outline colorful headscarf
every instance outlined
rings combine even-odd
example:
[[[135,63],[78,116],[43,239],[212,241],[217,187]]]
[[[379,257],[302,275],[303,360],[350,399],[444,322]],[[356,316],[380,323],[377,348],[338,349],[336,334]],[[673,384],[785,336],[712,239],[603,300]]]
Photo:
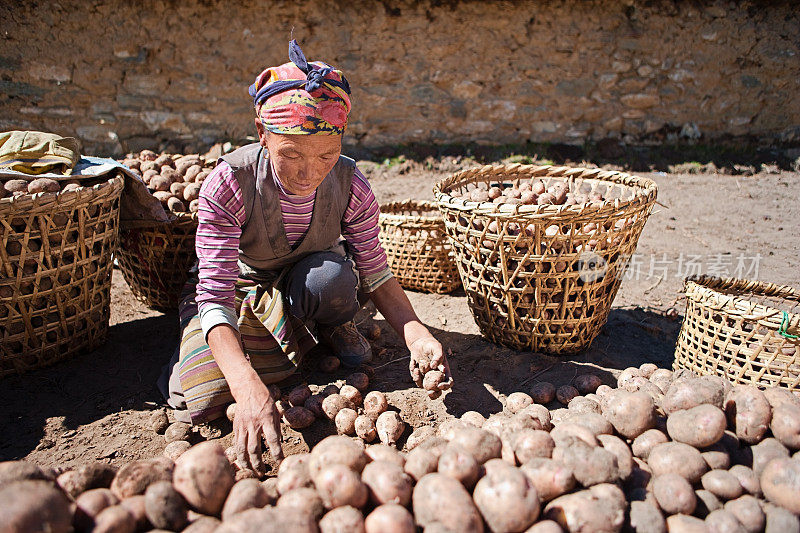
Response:
[[[265,69],[249,88],[249,93],[254,99],[255,110],[263,125],[268,131],[279,134],[330,135],[340,134],[344,132],[351,107],[349,85],[342,72],[321,61],[308,62],[296,41],[292,40],[289,45],[289,57],[291,62]]]

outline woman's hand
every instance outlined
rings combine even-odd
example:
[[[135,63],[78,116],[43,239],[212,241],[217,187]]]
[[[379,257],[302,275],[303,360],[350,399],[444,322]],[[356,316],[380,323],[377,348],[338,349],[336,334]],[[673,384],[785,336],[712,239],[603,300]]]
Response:
[[[439,370],[445,373],[445,379],[438,386],[439,391],[443,391],[452,387],[453,382],[448,362],[443,350],[442,346],[433,336],[425,336],[413,341],[408,347],[410,351],[410,370],[411,376],[414,381],[419,387],[423,387],[423,379],[425,374],[431,370]]]
[[[237,398],[236,411],[233,424],[234,436],[234,443],[237,456],[237,462],[241,469],[248,466],[259,475],[264,475],[265,468],[262,458],[262,434],[267,443],[272,456],[278,464],[284,459],[281,445],[280,416],[276,408],[275,403],[266,386],[260,381],[251,386],[242,398]]]

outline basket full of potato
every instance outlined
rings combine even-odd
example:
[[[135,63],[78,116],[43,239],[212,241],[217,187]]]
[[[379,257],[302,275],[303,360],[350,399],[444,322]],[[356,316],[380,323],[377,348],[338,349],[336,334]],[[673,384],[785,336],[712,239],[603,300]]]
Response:
[[[456,258],[470,309],[483,335],[493,342],[518,349],[560,354],[576,353],[588,347],[604,325],[628,260],[634,253],[639,236],[656,200],[657,186],[652,180],[614,171],[578,168],[513,164],[483,166],[459,172],[438,183],[434,191]]]
[[[125,279],[135,296],[152,308],[165,310],[177,309],[181,291],[188,277],[188,272],[196,260],[195,250],[196,216],[200,188],[215,161],[207,162],[201,155],[157,154],[150,150],[144,150],[137,154],[128,154],[122,163],[141,176],[148,188],[170,215],[170,221],[149,227],[121,231],[118,263]]]
[[[109,324],[112,257],[118,242],[121,197],[125,181],[117,174],[94,177],[66,177],[55,179],[33,176],[10,178],[4,173],[0,178],[0,324],[0,377],[46,366],[81,352],[96,348],[105,341]]]

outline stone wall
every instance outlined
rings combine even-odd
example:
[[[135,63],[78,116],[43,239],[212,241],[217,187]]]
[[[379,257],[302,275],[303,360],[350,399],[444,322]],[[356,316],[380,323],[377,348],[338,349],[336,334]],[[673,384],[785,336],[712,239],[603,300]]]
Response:
[[[24,1],[0,5],[0,129],[38,129],[79,136],[94,153],[119,153],[168,142],[190,149],[255,133],[247,87],[263,67],[287,61],[286,50],[292,30],[310,59],[321,58],[344,69],[355,91],[348,143],[367,147],[406,143],[516,143],[549,141],[575,143],[617,136],[630,143],[685,137],[714,141],[733,136],[748,136],[762,143],[798,143],[800,137],[800,13],[793,1],[571,0],[502,1],[391,1],[97,0]]]

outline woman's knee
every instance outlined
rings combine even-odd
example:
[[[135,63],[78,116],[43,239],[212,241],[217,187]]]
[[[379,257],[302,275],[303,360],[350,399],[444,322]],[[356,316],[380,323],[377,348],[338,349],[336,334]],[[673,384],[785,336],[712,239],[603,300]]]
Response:
[[[291,270],[287,284],[287,295],[292,314],[301,318],[310,319],[322,324],[338,325],[351,320],[359,308],[357,297],[358,279],[353,269],[352,263],[338,254],[331,252],[321,252],[307,257],[297,263]]]

